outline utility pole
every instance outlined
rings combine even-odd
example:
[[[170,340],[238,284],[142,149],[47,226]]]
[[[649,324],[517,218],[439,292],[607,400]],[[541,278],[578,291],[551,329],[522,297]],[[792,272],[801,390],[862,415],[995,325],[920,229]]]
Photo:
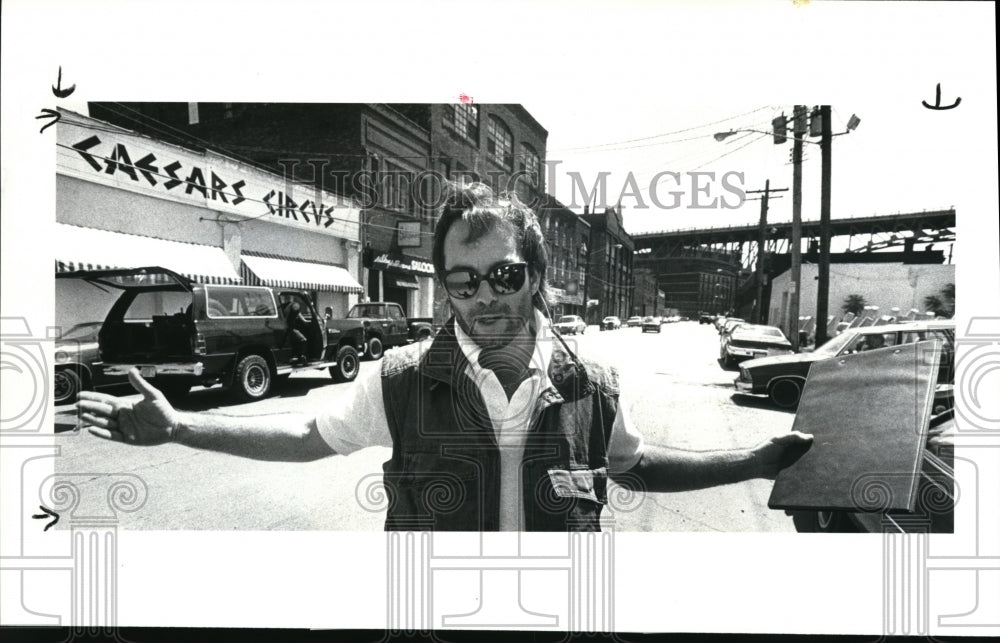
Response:
[[[755,324],[762,324],[764,319],[763,308],[763,291],[764,285],[763,281],[764,271],[763,265],[766,240],[765,236],[770,193],[787,191],[787,188],[770,190],[769,179],[765,181],[765,190],[753,190],[746,193],[761,194],[761,207],[758,231],[757,258],[755,269],[756,275],[756,295],[753,319]]]
[[[791,237],[791,294],[789,312],[789,338],[793,350],[797,352],[799,348],[799,309],[801,270],[801,216],[802,194],[802,162],[803,140],[806,133],[806,107],[801,105],[795,105],[793,115],[793,185],[792,189],[793,207],[793,215]]]
[[[831,121],[831,107],[823,104],[820,108],[821,130],[821,199],[820,222],[820,253],[818,270],[817,319],[815,346],[818,347],[827,341],[827,323],[829,300],[830,260],[831,216],[832,126]]]

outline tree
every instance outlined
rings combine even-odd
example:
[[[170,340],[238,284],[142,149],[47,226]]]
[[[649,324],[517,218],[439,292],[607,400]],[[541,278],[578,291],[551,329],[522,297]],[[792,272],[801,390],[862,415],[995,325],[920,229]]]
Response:
[[[867,302],[863,296],[858,294],[853,294],[846,297],[841,307],[842,312],[847,313],[852,313],[856,316],[860,316],[867,304]]]
[[[937,295],[928,295],[923,300],[925,311],[932,312],[938,317],[952,317],[954,314],[955,292],[955,283],[947,283]]]

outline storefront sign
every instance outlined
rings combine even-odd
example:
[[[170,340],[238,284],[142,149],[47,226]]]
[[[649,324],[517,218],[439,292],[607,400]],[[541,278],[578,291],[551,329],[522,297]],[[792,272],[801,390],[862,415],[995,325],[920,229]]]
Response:
[[[583,305],[583,294],[572,294],[563,289],[554,287],[549,287],[549,293],[552,303],[558,304]]]
[[[376,270],[391,270],[403,273],[410,274],[433,275],[434,271],[433,264],[425,261],[421,259],[400,254],[391,254],[385,253],[376,256],[369,262],[366,261],[366,267]]]
[[[420,247],[421,243],[420,233],[421,231],[421,225],[419,221],[402,221],[397,223],[397,245],[400,247]]]
[[[64,113],[58,127],[59,160],[56,173],[120,189],[254,219],[262,219],[356,241],[359,237],[359,210],[345,197],[288,181],[280,175],[262,170],[210,151],[196,152],[126,131],[80,115]]]

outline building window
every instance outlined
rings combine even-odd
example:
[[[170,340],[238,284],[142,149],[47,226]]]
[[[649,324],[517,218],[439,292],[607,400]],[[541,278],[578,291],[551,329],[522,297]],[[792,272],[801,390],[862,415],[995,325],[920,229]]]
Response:
[[[456,104],[454,105],[445,105],[443,123],[445,127],[454,131],[461,136],[478,145],[479,137],[479,117],[478,106],[471,104]]]
[[[505,168],[509,169],[513,169],[513,138],[511,132],[503,122],[495,116],[490,116],[487,141],[487,151],[490,158],[495,162]]]
[[[522,143],[520,152],[519,169],[523,171],[531,182],[532,187],[541,188],[540,162],[540,158],[536,151],[528,144]]]

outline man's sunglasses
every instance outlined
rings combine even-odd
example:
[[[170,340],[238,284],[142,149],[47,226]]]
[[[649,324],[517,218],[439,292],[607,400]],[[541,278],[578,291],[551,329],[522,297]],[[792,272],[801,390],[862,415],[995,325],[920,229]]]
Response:
[[[527,263],[523,262],[499,264],[489,269],[485,275],[480,275],[476,270],[469,268],[461,268],[448,271],[444,274],[443,281],[447,292],[456,299],[467,299],[472,297],[477,293],[482,281],[486,281],[497,295],[506,295],[518,292],[523,286],[526,279]]]

